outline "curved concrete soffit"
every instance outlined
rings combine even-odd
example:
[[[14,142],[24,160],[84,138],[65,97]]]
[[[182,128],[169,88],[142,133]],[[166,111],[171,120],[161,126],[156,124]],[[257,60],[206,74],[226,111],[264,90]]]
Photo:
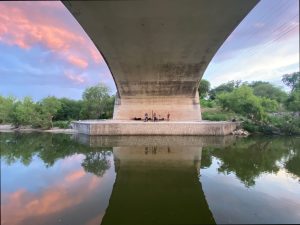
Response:
[[[260,0],[253,0],[244,1],[236,0],[221,1],[215,0],[194,0],[182,1],[172,0],[150,1],[146,0],[134,1],[119,1],[110,0],[106,1],[93,1],[89,2],[79,1],[62,1],[62,2],[86,32],[101,54],[113,77],[119,97],[167,96],[175,95],[182,96],[195,96],[201,79],[209,63],[230,35]],[[193,3],[197,8],[197,14],[194,14]],[[120,21],[124,13],[127,21]],[[218,17],[219,13],[224,11],[224,17]],[[99,26],[95,29],[95,24],[105,21]],[[153,10],[153,5],[158,6],[157,11]],[[183,36],[181,31],[186,31]],[[135,6],[141,10],[137,11]],[[119,26],[113,28],[114,24]],[[134,34],[128,35],[131,31]],[[167,27],[164,31],[163,26]],[[99,37],[100,32],[103,36]],[[210,10],[215,12],[206,12]]]

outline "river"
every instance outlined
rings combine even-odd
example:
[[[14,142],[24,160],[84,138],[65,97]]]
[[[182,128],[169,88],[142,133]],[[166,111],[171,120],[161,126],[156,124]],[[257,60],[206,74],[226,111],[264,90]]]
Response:
[[[39,224],[94,225],[193,224],[208,223],[212,224],[233,223],[300,223],[300,137],[267,137],[257,136],[242,138],[232,136],[218,137],[134,136],[92,137],[81,135],[55,134],[44,133],[0,133],[1,161],[1,225],[34,225]]]

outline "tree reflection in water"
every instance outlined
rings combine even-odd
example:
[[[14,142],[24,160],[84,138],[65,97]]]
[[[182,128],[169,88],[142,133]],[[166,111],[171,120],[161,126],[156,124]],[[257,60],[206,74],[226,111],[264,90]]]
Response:
[[[159,221],[169,224],[199,223],[232,222],[247,221],[247,214],[253,222],[253,216],[250,212],[261,213],[257,221],[272,221],[272,218],[283,219],[280,221],[289,221],[285,215],[292,215],[291,222],[298,218],[292,209],[298,210],[297,188],[300,172],[300,139],[296,137],[252,137],[235,139],[235,137],[127,137],[78,137],[77,139],[65,134],[29,133],[18,134],[14,133],[0,133],[0,139],[1,161],[9,165],[19,173],[16,161],[28,166],[39,158],[44,166],[55,168],[59,160],[78,154],[82,155],[79,162],[73,159],[72,163],[77,165],[77,170],[64,170],[67,175],[62,178],[61,171],[65,165],[60,164],[55,174],[58,178],[58,184],[69,189],[60,192],[76,196],[91,195],[91,201],[84,199],[73,205],[76,209],[80,205],[86,209],[85,201],[92,205],[92,208],[102,207],[101,215],[95,219],[98,225],[102,219],[102,224],[153,224]],[[111,189],[99,189],[100,186],[94,186],[99,192],[84,191],[91,184],[97,184],[96,180],[106,179],[111,185]],[[88,210],[82,210],[78,213],[70,214],[70,210],[65,209],[65,220],[70,215],[71,224],[83,224],[72,217],[77,214],[82,218]],[[265,179],[260,182],[265,189],[259,189],[259,178],[265,174],[272,174],[277,183],[270,183]],[[282,169],[292,175],[295,179],[281,181],[279,176]],[[107,194],[107,202],[103,201],[96,206],[92,204],[93,200]],[[24,206],[32,202],[25,201],[29,195],[28,190],[26,199],[19,204],[19,213],[23,211]],[[78,177],[82,180],[75,185],[64,185],[67,180],[71,181]],[[102,179],[89,175],[84,177],[82,167],[87,172],[94,174]],[[234,184],[237,178],[244,183],[237,188]],[[46,174],[41,167],[35,167],[37,173],[41,171]],[[224,180],[224,175],[231,173],[235,175],[226,177],[227,184]],[[31,201],[40,202],[38,195]],[[276,199],[281,195],[286,199],[280,198],[280,205]],[[254,186],[258,187],[257,191],[248,189]],[[61,197],[54,205],[61,205]],[[258,207],[258,201],[265,206]],[[32,218],[26,217],[32,225]],[[19,187],[23,191],[22,180]],[[36,181],[36,186],[44,186]],[[274,205],[283,207],[274,209]],[[270,185],[277,184],[277,189]],[[52,215],[44,221],[55,217]],[[27,170],[27,174],[31,174],[31,170]],[[70,187],[74,188],[74,192],[70,191]],[[113,168],[115,168],[116,178],[114,175]],[[223,176],[217,177],[217,172]],[[287,184],[291,190],[285,188]],[[51,184],[53,179],[48,179]],[[53,193],[58,193],[55,188]],[[58,213],[55,218],[60,218]],[[276,197],[272,198],[272,192]],[[31,210],[35,216],[35,210]],[[10,177],[10,173],[5,174]]]
[[[250,137],[246,138],[241,138],[231,145],[222,148],[218,148],[209,146],[203,148],[202,155],[201,166],[202,170],[211,166],[213,157],[217,158],[220,162],[218,169],[218,172],[226,174],[234,173],[245,185],[247,187],[255,186],[255,180],[263,173],[276,173],[283,167],[294,176],[300,177],[300,139],[291,137],[279,137],[275,138],[269,137]]]
[[[103,176],[105,172],[111,167],[110,162],[108,158],[111,154],[113,148],[105,147],[99,147],[93,148],[79,143],[73,140],[70,135],[64,134],[31,133],[0,133],[1,158],[9,165],[19,160],[23,164],[27,166],[30,164],[34,156],[38,156],[45,164],[46,167],[50,167],[54,165],[57,160],[66,158],[75,154],[82,154],[86,157],[81,164],[85,171],[92,173],[98,176]]]

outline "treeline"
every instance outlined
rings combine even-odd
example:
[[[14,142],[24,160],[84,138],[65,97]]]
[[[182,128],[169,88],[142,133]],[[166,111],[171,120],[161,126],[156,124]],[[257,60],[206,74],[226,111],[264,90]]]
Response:
[[[45,98],[37,102],[34,102],[31,97],[24,97],[23,99],[19,100],[13,96],[6,97],[0,96],[0,123],[8,124],[13,124],[16,128],[28,125],[37,128],[48,129],[57,126],[63,128],[68,127],[71,120],[98,119],[106,119],[112,117],[114,104],[114,95],[110,95],[108,87],[103,84],[99,84],[99,85],[87,88],[83,93],[82,100],[74,100],[66,98],[58,98],[51,96]]]
[[[300,72],[283,75],[282,80],[283,84],[289,86],[291,91],[288,93],[268,82],[258,81],[250,82],[232,81],[222,84],[215,88],[211,88],[209,82],[205,80],[201,81],[199,88],[201,106],[204,110],[201,117],[205,120],[233,120],[242,121],[243,128],[251,132],[260,132],[274,134],[300,134],[300,121],[299,117],[300,107]],[[105,119],[112,118],[113,113],[115,96],[109,94],[109,88],[102,84],[96,86],[87,88],[83,93],[81,100],[74,100],[65,98],[47,97],[35,103],[31,97],[26,97],[20,100],[12,96],[6,97],[0,96],[0,123],[9,124],[13,124],[16,128],[27,125],[36,128],[48,129],[54,127],[67,128],[71,120],[98,119]]]
[[[221,110],[208,110],[202,114],[204,120],[226,120],[230,119],[243,121],[243,127],[250,132],[259,132],[277,134],[283,133],[286,134],[300,134],[300,121],[299,117],[300,107],[300,72],[296,72],[291,74],[282,75],[282,82],[292,89],[288,94],[279,87],[275,86],[268,82],[258,81],[251,82],[231,81],[212,89],[210,88],[210,84],[207,80],[202,80],[199,87],[199,91],[201,100],[201,106],[205,108],[217,109]]]

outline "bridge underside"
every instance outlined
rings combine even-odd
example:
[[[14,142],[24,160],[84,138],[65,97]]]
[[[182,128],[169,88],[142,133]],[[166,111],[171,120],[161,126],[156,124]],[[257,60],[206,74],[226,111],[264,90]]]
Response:
[[[113,76],[118,91],[113,118],[126,120],[136,117],[142,117],[146,111],[151,116],[152,111],[164,118],[170,112],[172,120],[201,120],[201,113],[197,89],[204,72],[215,53],[233,30],[255,5],[259,0],[242,1],[238,0],[228,0],[224,1],[214,0],[162,0],[158,1],[152,0],[133,0],[121,1],[109,0],[107,1],[81,1],[63,2],[90,37],[104,58]]]

